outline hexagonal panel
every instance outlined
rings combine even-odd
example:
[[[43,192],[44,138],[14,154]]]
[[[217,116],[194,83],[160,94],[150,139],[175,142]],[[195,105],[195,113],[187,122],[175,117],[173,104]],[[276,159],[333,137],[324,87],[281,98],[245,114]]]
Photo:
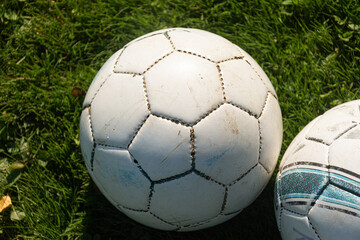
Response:
[[[268,95],[267,101],[262,113],[261,117],[259,118],[260,126],[261,146],[259,162],[268,172],[272,173],[277,163],[279,154],[281,149],[283,131],[281,110],[278,101],[273,95],[269,94]]]
[[[357,125],[359,121],[360,117],[358,106],[353,104],[355,103],[351,102],[349,103],[343,104],[339,106],[324,113],[318,121],[313,126],[309,131],[305,138],[311,138],[320,140],[326,144],[331,144],[335,139],[339,137],[345,132],[349,129]]]
[[[305,239],[320,240],[308,220],[308,216],[302,216],[291,212],[284,209],[282,212],[281,221],[281,233],[282,239]]]
[[[250,65],[243,60],[232,60],[220,64],[221,71],[223,79],[225,94],[227,101],[231,102],[244,108],[259,116],[261,112],[266,99],[267,91],[266,87],[257,74],[251,67]]]
[[[178,227],[174,225],[171,225],[162,221],[149,212],[143,212],[135,211],[123,208],[120,210],[130,218],[146,226],[166,231],[171,231],[177,229]]]
[[[122,53],[116,64],[114,71],[117,72],[123,72],[142,73],[159,59],[173,51],[170,41],[162,34],[155,34],[157,35],[150,36],[134,42],[126,47]]]
[[[276,95],[276,93],[274,88],[270,80],[264,71],[260,66],[247,52],[240,48],[241,47],[236,46],[241,53],[244,57],[243,60],[248,62],[248,63],[254,70],[259,76],[265,85],[268,91],[270,91],[275,97]]]
[[[192,52],[206,57],[214,61],[219,61],[235,57],[236,56],[242,56],[240,51],[238,50],[236,46],[226,39],[218,35],[205,31],[197,29],[183,29],[179,28],[174,31],[168,33],[171,39],[174,44],[176,49]]]
[[[245,208],[251,204],[257,197],[262,191],[268,182],[270,175],[265,170],[262,166],[258,165],[248,173],[240,180],[233,184],[228,187],[227,198],[225,207],[224,214],[235,212]]]
[[[334,142],[330,145],[329,156],[329,161],[330,165],[343,168],[356,173],[360,173],[360,124],[358,126],[352,129]],[[337,169],[330,169],[331,172],[337,172]],[[349,177],[353,178],[351,175]]]
[[[138,76],[134,76],[127,74],[113,74],[104,84],[100,89],[92,103],[91,111],[91,115],[94,138],[97,143],[102,144],[126,148],[133,137],[135,133],[149,113],[143,87],[142,77]]]
[[[235,180],[256,164],[258,160],[259,148],[259,140],[258,121],[247,113],[229,104],[224,104],[194,126],[196,157],[195,167],[200,171],[220,182],[228,184]]]
[[[200,57],[194,56],[190,54],[175,52],[158,63],[145,74],[145,77],[151,111],[156,114],[181,120],[190,124],[199,119],[200,117],[223,101],[222,89],[218,70],[214,64]]]
[[[146,210],[148,203],[150,191],[150,182],[142,173],[134,162],[128,151],[109,147],[97,146],[95,150],[94,161],[93,179],[102,192],[115,205],[119,204],[125,207],[140,210]]]
[[[159,184],[155,184],[150,206],[150,211],[161,218],[170,223],[177,225],[188,225],[211,219],[220,213],[224,197],[225,191],[224,187],[212,181],[209,181],[193,173],[183,177],[167,182]]]
[[[151,115],[146,121],[130,145],[129,150],[131,153],[141,166],[147,173],[153,181],[158,180],[182,173],[191,169],[190,140],[190,128],[169,121],[161,118],[157,117]]]
[[[105,63],[98,72],[94,78],[88,90],[84,100],[83,105],[84,106],[90,105],[92,100],[97,93],[99,89],[104,82],[109,76],[109,75],[113,73],[114,68],[115,64],[116,61],[123,49],[120,49],[111,56]]]
[[[90,108],[84,108],[81,114],[80,121],[80,143],[82,155],[85,161],[85,165],[90,173],[91,167],[91,159],[93,148],[93,139],[91,131],[90,116],[89,117],[90,112]]]

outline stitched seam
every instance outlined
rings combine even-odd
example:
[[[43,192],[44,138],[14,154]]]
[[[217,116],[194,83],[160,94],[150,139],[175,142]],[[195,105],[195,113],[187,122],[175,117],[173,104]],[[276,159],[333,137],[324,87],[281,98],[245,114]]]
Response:
[[[268,91],[265,98],[264,104],[260,113],[258,117],[259,120],[262,116],[268,102],[270,97],[270,93],[269,95],[270,92]]]
[[[148,68],[141,73],[136,72],[124,71],[116,71],[114,68],[114,73],[131,74],[135,76],[138,75],[143,75],[147,72],[154,66],[162,60],[173,53],[175,51],[172,51],[168,53],[156,60],[155,61],[155,62],[151,64]]]
[[[149,180],[152,185],[153,182],[149,176],[146,172],[141,166],[139,163],[130,152],[129,153],[133,159],[133,161],[137,166],[137,167],[144,177]]]
[[[196,227],[209,223],[220,215],[221,214],[217,214],[217,215],[209,219],[198,222],[197,223],[189,224],[182,226],[181,225],[181,229],[186,228],[192,227]]]
[[[326,143],[322,140],[317,138],[311,137],[307,137],[304,139],[315,142],[328,146],[330,146],[330,144]]]
[[[305,217],[308,215],[306,214],[302,214],[293,210],[289,209],[288,209],[284,206],[282,206],[282,209],[286,209],[285,210],[299,216]]]
[[[114,71],[116,70],[112,71],[116,74],[126,74],[133,75],[133,77],[136,76],[140,76],[143,74],[141,73],[134,72],[124,71]]]
[[[127,207],[120,204],[115,205],[119,208],[123,208],[124,209],[133,211],[138,212],[148,212],[148,209],[144,210],[140,209],[136,209]]]
[[[317,200],[318,200],[325,190],[330,184],[330,179],[328,175],[327,179],[327,183],[320,189],[319,195],[318,193],[316,197],[315,197],[313,202],[311,202],[311,203],[310,207],[311,206],[308,211],[307,214],[308,216],[309,214],[312,209],[316,204]]]
[[[146,100],[148,110],[149,110],[150,113],[151,111],[148,95],[148,92],[146,87],[146,83],[145,76],[143,76],[143,87]]]
[[[148,71],[154,66],[162,60],[173,53],[175,51],[172,51],[166,54],[160,58],[158,59],[145,70],[142,74],[144,74]]]
[[[233,212],[220,214],[220,215],[227,216],[240,213],[243,209],[241,209]]]
[[[92,151],[91,153],[90,164],[90,168],[92,172],[93,170],[93,166],[95,151],[95,149],[97,145],[95,140],[94,135],[92,124],[91,115],[91,104],[88,108],[88,114],[90,129],[92,139],[93,143]]]
[[[84,109],[91,106],[92,103],[96,96],[100,90],[101,88],[109,78],[112,74],[113,73],[111,73],[107,75],[105,79],[100,85],[96,92],[95,91],[94,95],[90,101],[90,103],[84,106],[83,109]]]
[[[319,240],[321,239],[317,231],[311,222],[310,218],[309,217],[308,215],[307,217],[308,221],[315,233]]]
[[[134,134],[127,147],[129,149],[130,146],[140,130],[144,124],[150,116],[152,114],[148,114],[144,119],[139,125],[139,126],[136,130]]]
[[[124,46],[122,51],[121,51],[114,64],[113,68],[113,72],[115,73],[115,69],[118,62],[125,49],[128,47],[126,46]]]
[[[200,122],[206,118],[213,112],[220,108],[226,102],[221,102],[221,103],[201,116],[200,115],[199,119],[193,122],[186,122],[182,120],[172,117],[162,115],[158,113],[151,112],[151,115],[173,122],[173,123],[182,125],[186,127],[192,127]],[[246,112],[245,110],[240,108],[240,109],[245,111]],[[236,106],[235,104],[234,106]]]
[[[169,36],[168,31],[167,31],[163,33],[164,35],[169,41],[174,51],[175,50],[176,50],[175,46],[172,40],[171,39],[170,34]]]
[[[219,77],[221,84],[222,92],[224,101],[226,102],[226,97],[225,92],[224,81],[223,79],[221,70],[220,65],[217,64],[216,67],[218,71],[219,75]]]
[[[170,181],[181,178],[192,173],[194,171],[192,170],[188,170],[182,173],[178,174],[168,177],[158,180],[151,181],[155,184],[160,184]]]
[[[261,126],[260,119],[258,119],[258,127],[259,135],[258,133],[259,138],[259,142],[258,157],[258,162],[265,170],[265,171],[269,173],[269,171],[262,165],[260,161],[261,161],[262,145],[262,135]]]
[[[218,109],[223,105],[224,105],[224,102],[222,102],[212,109],[204,114],[205,115],[200,116],[200,118],[191,125],[193,126],[199,123],[206,118],[212,113]]]
[[[192,127],[190,130],[190,146],[191,162],[191,166],[193,171],[195,168],[195,159],[196,159],[195,155],[196,153],[195,142],[196,138],[195,140],[194,128]]]
[[[350,126],[349,128],[345,130],[337,136],[334,138],[333,142],[340,138],[340,137],[344,135],[348,132],[352,130],[354,128],[359,125],[358,123],[354,122],[354,125]]]
[[[121,150],[127,150],[127,148],[126,147],[122,147],[113,145],[98,143],[96,143],[97,145],[98,146],[111,148],[115,148]]]
[[[151,115],[173,122],[173,123],[183,125],[181,126],[191,127],[191,124],[190,124],[179,119],[169,117],[165,116],[152,112]]]
[[[194,169],[193,172],[197,175],[201,177],[206,179],[206,180],[214,182],[220,185],[221,186],[226,187],[226,185],[222,183],[207,175],[203,173],[196,169]]]
[[[229,184],[228,185],[229,187],[233,185],[239,181],[244,177],[258,165],[258,163],[255,164],[255,165],[248,170],[238,178]]]
[[[282,224],[281,220],[283,211],[283,207],[281,204],[280,208],[279,221],[278,228],[281,233]]]
[[[224,212],[227,202],[228,191],[228,187],[226,186],[225,188],[225,192],[223,202],[221,208],[220,214],[222,214]]]
[[[254,71],[260,79],[264,85],[266,89],[270,92],[270,90],[267,86],[264,79],[262,78],[258,72],[247,59],[243,58]],[[275,95],[274,97],[277,99],[277,98]]]
[[[141,37],[135,41],[136,40],[132,41],[124,46],[124,48],[129,46],[144,39],[158,35],[164,34],[165,32],[169,32],[177,30],[175,29],[170,29],[164,32],[160,32],[154,33],[150,35],[143,37],[139,36]]]
[[[236,56],[234,57],[222,60],[215,62],[218,64],[223,63],[229,61],[236,60],[240,60],[244,58],[244,56]]]
[[[209,61],[213,63],[217,63],[215,61],[211,60],[211,59],[196,53],[188,51],[177,49],[175,50],[178,52],[183,53],[196,56],[204,59]]]
[[[150,208],[151,202],[154,190],[154,182],[151,182],[150,191],[149,195],[148,196],[148,200],[147,209],[149,212]]]
[[[179,226],[169,222],[161,218],[150,211],[149,212],[150,214],[159,220],[163,222],[172,226],[174,226],[179,227]]]
[[[338,139],[345,134],[350,131],[354,128],[360,124],[357,123],[351,126],[342,132],[337,136],[334,138],[332,142],[336,141]],[[304,139],[311,141],[317,142],[327,146],[329,146],[333,143],[329,143],[331,144],[325,142],[321,139],[320,139],[313,137],[307,137]]]
[[[240,105],[234,103],[230,101],[226,101],[226,103],[231,105],[237,108],[238,108],[243,111],[247,113],[252,117],[256,118],[256,119],[258,118],[257,114],[254,113],[250,110]]]
[[[261,167],[269,174],[270,174],[270,172],[260,161],[258,162]],[[260,154],[258,155],[260,156]],[[259,157],[259,158],[260,158],[261,157]]]

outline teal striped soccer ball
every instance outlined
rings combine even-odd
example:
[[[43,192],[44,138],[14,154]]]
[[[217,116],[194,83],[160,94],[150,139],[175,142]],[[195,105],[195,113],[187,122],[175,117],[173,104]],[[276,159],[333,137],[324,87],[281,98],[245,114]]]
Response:
[[[353,240],[360,240],[360,99],[340,105],[328,111],[315,119],[304,128],[293,141],[285,153],[281,163],[275,186],[275,209],[278,227],[284,240],[295,240],[299,239],[306,240],[336,240],[340,239]]]

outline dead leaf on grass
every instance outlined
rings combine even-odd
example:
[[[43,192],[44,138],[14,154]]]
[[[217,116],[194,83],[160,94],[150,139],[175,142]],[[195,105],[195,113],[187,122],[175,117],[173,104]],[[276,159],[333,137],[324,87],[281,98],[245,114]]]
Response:
[[[71,95],[75,97],[85,96],[86,95],[86,91],[78,87],[74,87],[71,92]]]
[[[10,206],[12,205],[11,199],[9,195],[5,195],[7,196],[3,196],[0,200],[0,213],[5,209]]]

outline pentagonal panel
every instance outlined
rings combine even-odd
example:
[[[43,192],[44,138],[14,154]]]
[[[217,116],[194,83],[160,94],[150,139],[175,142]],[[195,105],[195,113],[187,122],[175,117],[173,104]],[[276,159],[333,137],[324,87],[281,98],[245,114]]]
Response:
[[[228,188],[226,203],[224,211],[225,214],[235,212],[245,208],[251,204],[257,197],[262,191],[268,182],[270,175],[264,169],[264,168],[258,165],[243,177],[242,179],[231,185]]]
[[[155,184],[153,195],[151,200],[150,211],[161,218],[170,223],[177,225],[188,225],[211,219],[220,213],[221,208],[224,198],[225,188],[212,181],[209,181],[193,173],[183,177],[167,182],[159,184]]]
[[[146,226],[158,229],[167,231],[171,231],[176,229],[178,228],[177,226],[166,223],[158,218],[148,211],[146,212],[135,211],[123,208],[121,208],[121,211],[129,217],[134,220]]]
[[[244,57],[243,60],[247,62],[254,70],[259,76],[265,85],[268,91],[270,91],[275,97],[276,95],[276,93],[272,84],[270,80],[266,74],[256,61],[245,51],[237,46],[236,46],[241,53]]]
[[[251,67],[248,63],[241,59],[242,60],[234,60],[221,63],[220,66],[221,71],[224,85],[225,94],[227,101],[231,102],[244,108],[250,111],[255,115],[259,116],[261,112],[264,105],[266,99],[267,91],[266,87],[257,74]]]
[[[207,175],[225,184],[228,184],[235,180],[256,164],[258,160],[259,148],[259,138],[258,123],[256,119],[240,109],[229,104],[225,104],[206,117],[194,126],[196,155],[196,168]]]
[[[115,66],[116,61],[123,49],[120,49],[109,58],[101,68],[96,75],[93,80],[88,90],[85,98],[82,106],[86,106],[90,105],[93,99],[97,93],[99,89],[105,81],[113,71]]]
[[[91,111],[91,115],[94,138],[97,143],[125,148],[126,148],[133,137],[135,133],[149,113],[145,96],[142,79],[140,76],[134,76],[127,74],[112,74],[100,89],[92,103]]]
[[[358,106],[352,102],[341,105],[335,109],[332,109],[324,113],[320,118],[313,126],[305,137],[320,140],[326,144],[330,144],[348,130],[353,127],[356,126],[359,121],[360,117],[359,113]]]
[[[307,216],[303,216],[290,212],[286,210],[283,210],[281,218],[281,233],[282,239],[293,239],[320,240],[316,233],[309,222]]]
[[[235,57],[236,56],[242,56],[240,52],[235,45],[226,39],[215,34],[206,31],[195,29],[182,29],[180,28],[168,33],[170,37],[176,48],[181,50],[191,52],[203,56],[212,60],[213,61],[219,61]]]
[[[80,121],[80,142],[82,154],[85,161],[85,164],[88,170],[91,170],[91,158],[94,144],[93,141],[91,125],[90,120],[90,109],[88,108],[84,108],[81,114]]]
[[[93,179],[98,186],[101,186],[102,193],[116,205],[120,205],[125,207],[139,210],[143,210],[147,209],[148,199],[150,192],[150,182],[142,173],[134,162],[128,151],[109,147],[97,146],[95,150],[93,172]]]
[[[123,72],[142,73],[158,60],[164,56],[168,54],[173,50],[169,40],[162,34],[155,34],[157,35],[150,36],[134,42],[126,47],[120,56],[116,64],[114,72]]]
[[[188,54],[175,52],[158,63],[145,74],[145,77],[151,111],[158,115],[163,115],[190,123],[194,122],[207,112],[223,101],[222,90],[218,72],[214,64],[202,58]]]
[[[329,156],[329,161],[330,165],[338,167],[349,170],[356,173],[360,173],[360,124],[358,126],[352,129],[341,137],[341,138],[332,143],[330,147]],[[333,172],[340,172],[335,168],[330,170]],[[350,177],[354,178],[350,174],[349,178]]]
[[[360,197],[347,192],[331,185],[329,185],[309,213],[309,218],[314,227],[321,238],[322,239],[336,240],[340,239],[353,240],[358,240],[360,235]],[[358,208],[353,208],[354,206]]]
[[[129,148],[129,150],[144,170],[145,170],[152,180],[158,180],[182,173],[191,169],[190,140],[190,128],[169,121],[161,118],[157,117],[151,115],[146,121],[134,139]]]
[[[267,101],[260,118],[259,117],[260,127],[260,132],[261,146],[259,162],[268,172],[272,173],[277,163],[279,154],[281,149],[283,129],[282,126],[282,119],[281,110],[278,101],[273,95],[269,94],[268,95]]]

